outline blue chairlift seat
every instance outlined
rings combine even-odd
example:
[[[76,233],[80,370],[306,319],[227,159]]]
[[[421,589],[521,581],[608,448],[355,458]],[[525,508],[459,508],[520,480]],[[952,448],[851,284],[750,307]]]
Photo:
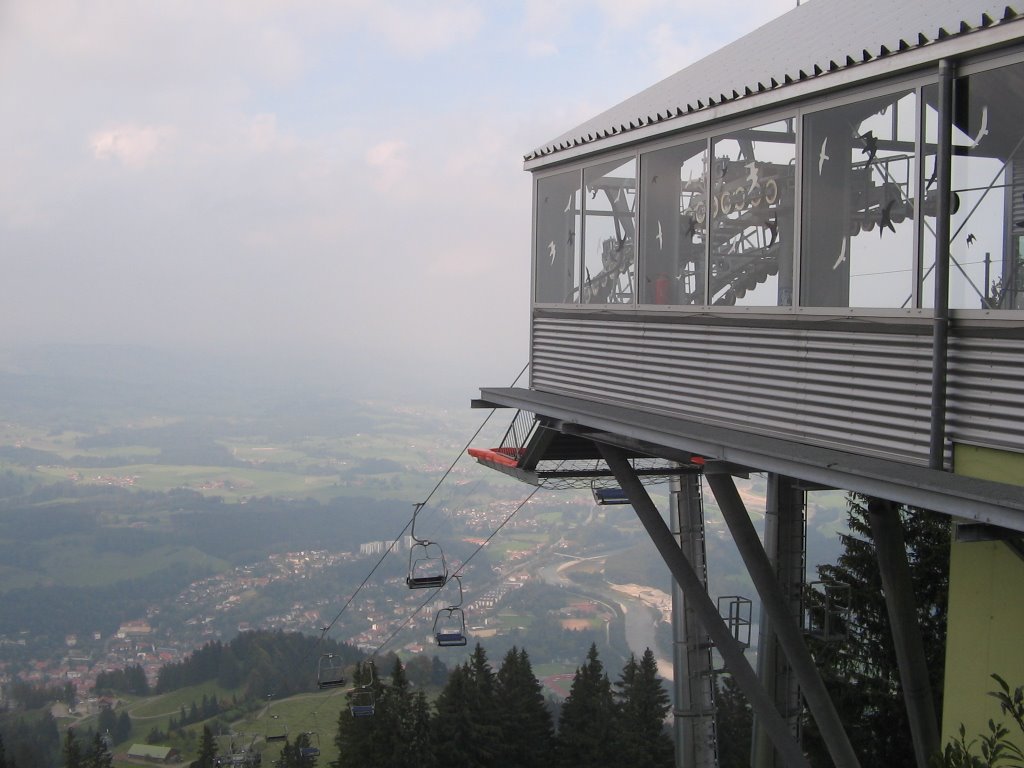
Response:
[[[468,641],[465,635],[458,631],[450,631],[446,632],[440,632],[435,635],[438,647],[447,647],[466,646]]]
[[[303,734],[308,741],[307,745],[299,747],[299,757],[316,757],[320,755],[320,741],[318,731],[308,731]]]
[[[630,500],[624,490],[620,488],[603,488],[593,487],[593,494],[595,501],[598,505],[623,505],[630,504]]]
[[[353,717],[372,717],[375,713],[375,699],[372,686],[374,681],[374,668],[372,662],[363,668],[369,670],[369,679],[354,689],[350,695],[350,711]],[[357,673],[354,677],[358,676],[358,669]]]
[[[350,710],[353,717],[369,717],[375,715],[375,704],[372,690],[368,688],[354,691],[350,706]]]
[[[467,645],[464,613],[460,607],[453,606],[438,611],[434,624],[434,631],[436,643],[440,647],[455,647]]]

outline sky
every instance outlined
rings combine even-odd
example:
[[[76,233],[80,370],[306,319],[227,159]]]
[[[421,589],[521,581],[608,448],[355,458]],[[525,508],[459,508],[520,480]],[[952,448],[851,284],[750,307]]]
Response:
[[[522,168],[525,153],[790,9],[794,0],[696,2],[692,0],[431,0],[0,0],[0,347],[45,344],[135,345],[257,360],[278,371],[307,369],[371,383],[389,379],[392,392],[430,380],[473,396],[479,386],[507,386],[528,360],[531,178]]]

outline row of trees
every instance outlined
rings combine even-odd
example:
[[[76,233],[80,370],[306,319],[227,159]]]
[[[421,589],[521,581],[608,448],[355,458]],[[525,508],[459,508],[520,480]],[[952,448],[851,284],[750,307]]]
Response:
[[[102,672],[97,675],[94,687],[94,691],[99,694],[108,693],[124,693],[142,696],[149,695],[150,689],[144,668],[140,665],[136,664],[121,669]]]
[[[55,764],[59,753],[60,737],[56,721],[48,710],[37,717],[27,718],[19,716],[13,719],[5,719],[0,725],[0,768],[46,766]]]
[[[591,767],[667,768],[673,764],[673,744],[663,725],[670,706],[668,695],[657,675],[657,665],[649,648],[638,662],[632,655],[613,686],[592,644],[584,664],[576,669],[569,695],[559,708],[545,699],[525,649],[512,647],[495,673],[482,647],[477,645],[469,660],[453,670],[431,709],[422,691],[412,689],[398,660],[387,683],[377,680],[372,685],[376,710],[373,717],[353,718],[347,710],[341,711],[335,740],[340,754],[334,768],[356,768],[369,764],[386,768],[470,768],[500,766],[504,768]],[[296,768],[311,764],[295,761]]]
[[[293,632],[252,631],[239,634],[228,643],[215,641],[208,643],[181,662],[164,665],[160,670],[155,692],[159,694],[214,680],[222,687],[228,689],[241,688],[244,696],[261,700],[269,690],[280,698],[308,689],[315,671],[315,660],[323,653],[335,653],[349,663],[355,663],[362,655],[354,647]]]
[[[847,525],[849,533],[842,536],[843,550],[836,563],[818,566],[818,577],[824,584],[849,588],[849,612],[843,617],[832,617],[841,631],[831,638],[809,637],[807,642],[852,744],[863,765],[914,765],[914,756],[905,702],[865,496],[847,495]],[[937,713],[941,711],[945,655],[946,617],[949,571],[950,522],[947,516],[912,508],[901,508],[899,513],[904,533],[919,626],[926,641],[924,651]],[[729,674],[718,679],[716,702],[720,768],[745,768],[749,765],[752,714],[748,703]],[[812,718],[806,716],[802,726],[803,746],[813,765],[831,765],[828,750]]]
[[[70,728],[66,731],[63,746],[63,768],[111,768],[113,764],[113,759],[107,743],[101,735],[97,732],[83,743],[78,739],[74,730]]]

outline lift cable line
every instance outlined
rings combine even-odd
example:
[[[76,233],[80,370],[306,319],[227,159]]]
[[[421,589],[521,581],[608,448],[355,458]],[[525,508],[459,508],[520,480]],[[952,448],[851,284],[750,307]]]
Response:
[[[409,529],[413,527],[418,512],[426,505],[447,479],[456,465],[486,426],[496,409],[490,409],[476,430],[459,452],[425,499],[414,505],[414,514],[394,539],[332,620],[326,625],[322,627],[317,646],[322,645],[331,629],[335,626],[364,587]],[[317,686],[319,690],[334,689],[328,696],[332,696],[342,691],[346,683],[343,675],[344,671],[333,654],[320,655],[317,667]],[[463,564],[456,573],[460,573],[465,564],[500,530],[533,494],[532,492],[520,505]],[[367,686],[360,686],[356,681],[352,681],[352,687],[348,691],[362,695],[368,690]],[[514,379],[511,386],[515,386],[530,366],[527,362]],[[366,716],[372,713],[372,704],[369,710],[361,709],[358,716]],[[382,644],[370,657],[371,662],[383,646]],[[410,617],[417,615],[427,603],[425,602]],[[439,588],[432,593],[427,602],[441,589]],[[397,634],[397,630],[386,642]],[[399,629],[404,628],[407,621]]]
[[[323,627],[321,634],[321,641],[340,619],[355,598],[405,534],[413,525],[418,511],[427,504],[451,473],[458,462],[489,421],[496,409],[491,409],[487,414],[477,429],[460,451],[431,491],[423,501],[414,505],[415,511],[412,517],[395,538],[370,571],[329,624]],[[513,381],[512,386],[516,385],[529,366],[527,362]]]
[[[465,568],[469,563],[505,526],[533,497],[542,488],[537,485],[501,523],[470,555],[451,576],[453,578],[461,576]],[[416,610],[407,617],[405,621],[390,634],[374,651],[371,655],[371,659],[375,657],[433,600],[443,587],[438,587],[432,591]]]

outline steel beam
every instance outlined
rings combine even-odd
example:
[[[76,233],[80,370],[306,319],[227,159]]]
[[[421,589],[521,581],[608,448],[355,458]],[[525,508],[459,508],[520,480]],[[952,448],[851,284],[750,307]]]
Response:
[[[597,443],[598,448],[620,485],[627,494],[635,512],[670,571],[691,604],[698,619],[713,641],[728,669],[755,712],[760,718],[773,743],[783,757],[784,764],[792,768],[811,768],[809,763],[750,665],[745,656],[743,647],[732,635],[703,586],[700,578],[683,555],[669,528],[626,458],[623,451],[613,446]]]
[[[763,607],[771,621],[779,643],[790,664],[836,768],[859,768],[859,762],[809,651],[804,642],[801,628],[791,613],[757,533],[752,524],[731,476],[726,474],[716,474],[711,467],[706,469],[706,477],[729,529],[761,599]]]
[[[676,768],[715,768],[717,764],[715,733],[712,657],[710,639],[698,620],[692,607],[676,581],[672,583],[673,648],[675,707],[673,711],[676,740]],[[669,503],[670,525],[681,551],[700,578],[706,593],[707,587],[705,532],[699,472],[672,476]]]
[[[951,60],[943,59],[938,64],[938,128],[935,169],[937,184],[937,199],[935,232],[934,295],[929,460],[929,468],[939,470],[944,468],[945,445],[949,320],[948,300],[950,256],[950,209],[952,153],[953,81],[956,70]]]
[[[868,503],[868,515],[876,550],[881,577],[913,743],[917,768],[927,768],[930,757],[940,750],[940,736],[917,614],[910,571],[898,508],[890,502],[871,498]]]
[[[765,516],[764,547],[792,616],[801,617],[806,554],[805,519],[805,494],[795,480],[769,472]],[[795,737],[799,739],[799,718],[801,707],[799,691],[795,676],[777,641],[771,619],[762,605],[759,632],[758,657],[758,674],[769,693],[774,697],[779,712],[788,722]],[[774,751],[755,717],[752,742],[751,765],[755,768],[775,768],[777,761]]]
[[[834,487],[1024,532],[1024,500],[1017,486],[948,473],[878,457],[856,455],[820,446],[814,446],[629,407],[600,402],[576,396],[514,388],[498,389],[481,389],[488,402],[500,407],[513,407],[601,432],[589,438],[614,445],[623,439],[645,447],[644,453],[686,463],[695,455],[709,461],[722,461],[797,478],[802,481]]]

